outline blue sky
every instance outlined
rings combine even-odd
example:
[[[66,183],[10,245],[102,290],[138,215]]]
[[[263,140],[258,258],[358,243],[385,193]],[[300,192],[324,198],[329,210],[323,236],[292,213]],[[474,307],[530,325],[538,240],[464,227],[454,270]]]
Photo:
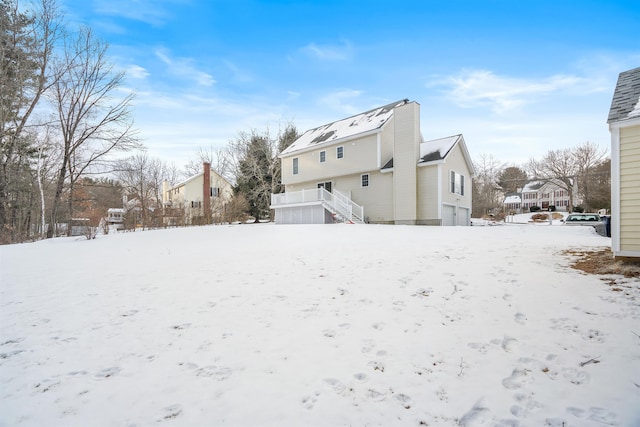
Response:
[[[522,164],[532,157],[539,158],[552,149],[568,147],[591,141],[606,149],[610,142],[606,119],[618,73],[640,66],[640,1],[546,0],[333,1],[165,0],[60,0],[70,25],[88,25],[109,44],[114,65],[127,70],[127,88],[136,91],[135,121],[150,155],[181,166],[194,157],[198,148],[221,147],[242,131],[270,129],[274,133],[287,122],[293,122],[301,132],[405,97],[421,104],[421,131],[426,140],[462,133],[474,161],[484,154],[510,164]]]

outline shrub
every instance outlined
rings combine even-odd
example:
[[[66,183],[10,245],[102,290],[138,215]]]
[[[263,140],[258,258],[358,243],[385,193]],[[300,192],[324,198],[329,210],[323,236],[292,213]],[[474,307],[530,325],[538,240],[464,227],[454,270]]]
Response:
[[[539,213],[531,216],[531,219],[534,221],[548,221],[549,217],[549,215],[547,214]]]

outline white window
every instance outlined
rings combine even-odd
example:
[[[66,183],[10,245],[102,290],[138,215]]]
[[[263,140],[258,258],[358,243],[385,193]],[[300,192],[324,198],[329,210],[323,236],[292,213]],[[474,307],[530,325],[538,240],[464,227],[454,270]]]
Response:
[[[211,187],[210,190],[210,196],[213,197],[219,197],[220,192],[220,188],[216,187]]]
[[[364,187],[369,187],[369,174],[362,174],[361,177],[361,185],[364,189]]]
[[[298,174],[298,158],[293,158],[293,173],[294,175]]]
[[[320,154],[319,159],[320,162],[325,162],[326,160],[326,151],[322,151],[318,154]]]
[[[464,176],[455,172],[456,171],[450,171],[450,192],[454,194],[458,194],[462,196],[464,195]]]
[[[336,158],[338,159],[342,159],[344,156],[344,147],[342,146],[336,148]]]

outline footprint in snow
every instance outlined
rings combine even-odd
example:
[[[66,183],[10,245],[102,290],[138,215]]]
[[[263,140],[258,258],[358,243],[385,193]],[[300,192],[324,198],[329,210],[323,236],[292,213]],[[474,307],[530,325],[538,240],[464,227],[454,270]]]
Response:
[[[355,375],[354,373],[354,377],[357,381],[361,382],[365,382],[368,380],[368,376],[364,373],[356,373]]]
[[[318,397],[320,393],[318,392],[317,392],[313,395],[307,395],[303,396],[301,400],[301,404],[305,409],[309,410],[313,409],[314,405],[317,401],[317,397]]]
[[[386,400],[386,397],[384,393],[380,392],[377,391],[373,389],[369,389],[366,393],[366,397],[372,400],[377,401],[382,401]]]
[[[566,411],[578,418],[586,419],[607,425],[618,425],[618,418],[616,414],[612,412],[608,411],[604,408],[598,407],[590,407],[588,410],[574,407],[568,407]]]
[[[479,353],[483,354],[487,353],[487,348],[485,344],[481,343],[472,342],[467,344],[469,348],[476,349]]]
[[[101,370],[100,372],[99,372],[95,374],[95,377],[99,379],[104,379],[109,378],[121,372],[121,368],[117,367],[112,367]]]
[[[465,413],[459,421],[459,425],[462,427],[467,427],[479,425],[484,425],[490,421],[491,417],[490,411],[487,407],[486,408],[481,398],[474,405],[470,410]]]
[[[332,390],[338,394],[340,394],[344,392],[346,388],[346,387],[342,382],[337,379],[333,378],[326,378],[328,379],[324,379],[324,381]]]
[[[167,421],[175,418],[179,416],[182,412],[183,411],[181,406],[182,405],[176,404],[163,408],[163,414],[160,419],[156,420],[159,422]]]
[[[520,313],[516,313],[516,314],[514,317],[515,322],[521,325],[527,324],[526,323],[526,319],[527,321],[526,314],[518,312]]]
[[[509,336],[505,335],[502,341],[501,345],[504,351],[508,352],[512,352],[516,348],[518,340]]]
[[[588,372],[579,370],[574,368],[563,368],[562,371],[562,375],[565,379],[574,384],[579,385],[584,384],[589,382],[590,376]]]
[[[232,369],[225,367],[220,367],[213,365],[211,366],[207,366],[200,368],[195,371],[196,375],[202,377],[210,377],[214,378],[219,381],[223,381],[230,377],[233,373]]]
[[[410,409],[411,405],[410,404],[411,400],[410,396],[409,396],[405,394],[401,393],[394,396],[396,400],[398,400],[405,408],[406,409]]]

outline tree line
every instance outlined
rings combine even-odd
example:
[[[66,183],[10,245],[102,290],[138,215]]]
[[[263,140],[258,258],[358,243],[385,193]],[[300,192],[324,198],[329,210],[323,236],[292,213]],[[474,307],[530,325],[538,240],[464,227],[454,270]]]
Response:
[[[497,214],[504,213],[504,200],[506,195],[520,194],[527,183],[537,182],[542,184],[552,182],[569,195],[568,211],[577,210],[592,211],[611,208],[611,162],[606,150],[600,149],[591,141],[568,148],[550,150],[539,160],[531,159],[524,165],[509,165],[500,161],[491,155],[483,154],[474,162],[476,173],[473,182],[473,217],[481,217],[488,214]],[[578,195],[582,202],[579,206],[573,198]]]
[[[94,222],[109,207],[123,206],[122,196],[136,199],[140,206],[142,227],[158,225],[157,213],[162,209],[162,182],[176,183],[190,173],[202,171],[202,162],[207,161],[234,186],[235,216],[251,216],[257,219],[269,215],[269,193],[279,191],[280,171],[279,152],[298,137],[295,125],[288,124],[275,135],[255,130],[239,133],[224,149],[195,152],[196,159],[182,170],[148,155],[133,122],[133,102],[135,94],[124,87],[125,72],[116,68],[108,57],[108,44],[96,37],[90,27],[71,28],[64,23],[64,17],[55,0],[34,0],[25,4],[14,0],[0,0],[0,214],[0,243],[10,243],[55,236],[60,233],[59,226],[66,223],[65,231],[70,234],[73,217],[82,217]]]

